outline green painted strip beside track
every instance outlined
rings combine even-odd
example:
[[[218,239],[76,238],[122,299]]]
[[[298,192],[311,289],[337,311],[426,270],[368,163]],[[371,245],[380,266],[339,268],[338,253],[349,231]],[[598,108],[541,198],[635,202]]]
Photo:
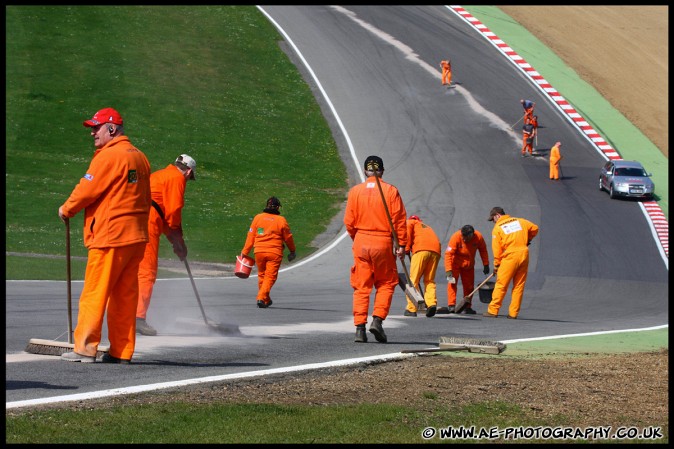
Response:
[[[649,352],[668,349],[668,328],[653,330],[614,333],[586,336],[569,336],[561,338],[526,342],[516,342],[507,344],[507,348],[502,354],[516,357],[529,356],[537,357],[558,355],[602,353],[602,354],[613,353]]]
[[[479,20],[522,57],[566,99],[586,120],[620,155],[623,159],[640,161],[648,171],[652,172],[656,188],[656,199],[668,220],[668,158],[635,126],[617,110],[597,91],[570,68],[553,52],[512,18],[495,6],[461,6]],[[516,102],[527,94],[522,92],[512,94]]]
[[[506,344],[506,349],[500,355],[472,353],[465,351],[451,351],[438,353],[452,357],[502,357],[520,359],[535,359],[557,357],[567,357],[584,356],[596,354],[611,354],[645,352],[655,352],[668,349],[668,327],[660,329],[648,330],[639,330],[591,335],[551,337],[542,340],[528,341],[514,341]]]

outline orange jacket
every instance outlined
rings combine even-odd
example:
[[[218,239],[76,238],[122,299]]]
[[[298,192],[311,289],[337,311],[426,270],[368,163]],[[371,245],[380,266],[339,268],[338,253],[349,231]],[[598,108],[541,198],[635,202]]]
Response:
[[[551,148],[550,155],[550,163],[552,164],[556,164],[563,158],[560,154],[559,147],[556,145]]]
[[[451,63],[447,60],[442,60],[441,62],[441,66],[444,72],[445,71],[451,71]]]
[[[484,266],[489,264],[488,254],[485,240],[479,231],[474,230],[474,237],[467,243],[463,241],[460,229],[451,236],[445,251],[445,271],[454,271],[460,269],[473,269],[475,264],[475,255],[478,250]]]
[[[528,251],[528,245],[533,238],[538,234],[539,227],[535,224],[525,219],[512,217],[508,215],[502,215],[499,220],[495,223],[492,233],[492,248],[494,255],[494,266],[498,267],[503,259],[514,253],[522,251]]]
[[[151,192],[152,200],[158,204],[164,215],[164,219],[165,227],[163,231],[166,233],[172,230],[182,230],[182,210],[184,206],[184,197],[187,181],[181,171],[175,165],[171,164],[165,168],[152,173],[150,180],[151,182]]]
[[[113,139],[95,152],[87,172],[62,206],[63,215],[71,218],[85,208],[84,225],[84,244],[89,249],[125,246],[148,241],[148,219],[151,200],[150,187],[150,165],[145,155],[131,144],[127,136],[123,135]]]
[[[419,251],[429,251],[434,252],[440,255],[441,247],[441,242],[431,227],[418,220],[407,220],[407,230],[408,240],[405,248],[406,252],[412,251],[413,254]]]
[[[244,247],[241,253],[248,255],[253,247],[256,253],[273,253],[283,257],[284,241],[290,252],[295,252],[296,248],[292,234],[286,219],[280,215],[264,212],[255,216],[249,229]]]
[[[344,223],[351,238],[355,238],[356,233],[391,236],[392,231],[375,177],[372,176],[362,183],[355,186],[350,189],[348,196],[344,219]],[[396,187],[385,182],[380,177],[379,181],[381,185],[398,241],[400,247],[405,248],[408,242],[406,220],[406,211],[402,200]]]

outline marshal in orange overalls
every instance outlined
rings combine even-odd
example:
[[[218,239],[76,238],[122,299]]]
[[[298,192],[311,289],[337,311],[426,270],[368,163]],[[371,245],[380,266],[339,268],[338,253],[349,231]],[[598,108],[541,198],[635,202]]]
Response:
[[[270,292],[278,277],[278,272],[283,258],[284,242],[290,252],[288,260],[292,261],[295,256],[296,248],[292,232],[286,219],[280,213],[278,209],[281,205],[279,200],[275,197],[270,197],[263,212],[255,216],[249,228],[242,254],[247,255],[253,249],[258,272],[258,292],[256,300],[259,308],[266,308],[272,304]]]
[[[366,181],[351,188],[348,195],[344,221],[347,231],[353,240],[352,248],[354,263],[351,268],[350,283],[354,290],[353,299],[354,325],[363,325],[367,323],[371,291],[376,288],[372,315],[384,320],[388,316],[394,292],[399,282],[397,270],[396,258],[394,254],[391,229],[377,184],[376,176],[369,176]],[[396,187],[379,179],[400,247],[404,248],[407,244],[406,210]]]
[[[485,240],[480,232],[473,229],[473,236],[468,241],[464,241],[461,230],[455,232],[449,239],[445,252],[445,272],[452,271],[452,275],[457,281],[453,283],[448,283],[447,289],[448,297],[448,307],[455,306],[458,287],[458,279],[461,279],[463,294],[464,297],[474,290],[474,277],[475,257],[478,250],[483,266],[488,266],[489,262],[487,249]],[[471,307],[472,299],[466,299],[469,308]]]
[[[152,173],[150,180],[152,201],[158,206],[151,207],[148,224],[149,240],[146,246],[143,259],[140,265],[138,274],[139,296],[136,318],[146,319],[147,311],[149,307],[157,275],[160,238],[162,234],[173,237],[179,235],[182,240],[182,210],[184,206],[184,197],[187,181],[182,171],[172,163],[165,168]],[[157,209],[162,210],[163,218]]]
[[[509,316],[517,319],[520,309],[528,272],[529,256],[528,246],[533,238],[538,234],[539,226],[523,218],[512,217],[504,213],[500,215],[493,228],[492,235],[492,248],[494,256],[494,273],[498,275],[492,295],[492,299],[488,307],[487,313],[494,316],[498,314],[509,284],[513,283],[511,302],[509,308]]]
[[[560,142],[556,142],[554,146],[552,147],[550,152],[549,169],[549,175],[550,179],[555,180],[559,180],[560,178],[559,168],[559,164],[562,158],[560,153],[559,148],[562,144]]]
[[[447,85],[447,86],[451,85],[452,72],[451,65],[451,61],[449,60],[442,60],[440,64],[440,65],[442,69],[442,85]]]
[[[426,224],[417,216],[413,215],[407,221],[407,227],[408,241],[405,250],[412,253],[410,268],[410,282],[418,289],[420,281],[423,277],[424,289],[424,301],[429,308],[437,305],[437,298],[435,277],[440,258],[441,244],[439,239],[431,227]],[[410,312],[417,312],[417,306],[416,301],[406,296],[407,300],[406,310]]]
[[[138,269],[148,237],[148,216],[150,208],[150,165],[144,154],[132,145],[127,136],[121,134],[96,150],[87,172],[61,207],[64,216],[70,218],[84,208],[84,243],[88,250],[88,254],[84,285],[80,296],[77,324],[74,334],[74,353],[95,358],[100,343],[104,316],[107,311],[108,338],[110,342],[109,354],[116,358],[130,360],[135,350],[135,314],[138,297]]]
[[[528,123],[523,126],[523,135],[521,155],[524,156],[528,153],[530,156],[533,152],[534,127],[531,123]]]

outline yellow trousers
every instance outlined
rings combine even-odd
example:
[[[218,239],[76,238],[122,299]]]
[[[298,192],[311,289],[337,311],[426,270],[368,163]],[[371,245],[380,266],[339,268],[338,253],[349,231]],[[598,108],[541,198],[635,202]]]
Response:
[[[549,175],[550,179],[557,180],[560,178],[559,169],[559,162],[556,162],[550,161],[549,166]]]
[[[488,312],[492,314],[497,315],[501,306],[509,285],[512,280],[513,286],[511,296],[512,296],[509,308],[509,315],[513,317],[517,317],[520,310],[522,299],[527,277],[529,260],[529,252],[526,250],[516,252],[509,255],[506,259],[502,259],[497,274],[497,278],[492,295],[492,299],[488,307]]]
[[[110,343],[109,354],[113,357],[130,360],[134,354],[136,333],[135,322],[138,297],[138,269],[144,253],[145,243],[138,243],[128,246],[89,250],[83,289],[80,298],[77,325],[74,332],[74,351],[82,355],[95,356],[101,340],[103,319],[107,311],[108,336]]]
[[[432,251],[418,251],[411,256],[410,275],[410,281],[418,290],[421,278],[423,279],[424,289],[424,299],[427,307],[436,306],[437,302],[435,277],[440,258],[439,254]],[[406,295],[407,303],[406,310],[413,312],[417,312],[417,303]]]

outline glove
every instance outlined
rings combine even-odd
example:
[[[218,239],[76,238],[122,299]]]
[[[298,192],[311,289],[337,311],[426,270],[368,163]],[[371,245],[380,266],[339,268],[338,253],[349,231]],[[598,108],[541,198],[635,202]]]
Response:
[[[453,284],[454,283],[456,282],[453,276],[453,274],[452,270],[450,270],[446,272],[446,278],[448,282]]]
[[[168,240],[172,243],[174,253],[178,256],[181,261],[185,261],[188,251],[182,234],[182,230],[175,230],[170,232],[167,236]]]
[[[495,275],[496,275],[499,268],[500,267],[495,265],[494,268],[493,272],[494,274]]]
[[[489,273],[490,269],[489,270],[489,265],[484,265],[483,270],[483,274],[485,274],[485,275]]]
[[[296,258],[296,253],[294,252],[290,252],[287,257],[287,259],[290,263],[291,262]]]

